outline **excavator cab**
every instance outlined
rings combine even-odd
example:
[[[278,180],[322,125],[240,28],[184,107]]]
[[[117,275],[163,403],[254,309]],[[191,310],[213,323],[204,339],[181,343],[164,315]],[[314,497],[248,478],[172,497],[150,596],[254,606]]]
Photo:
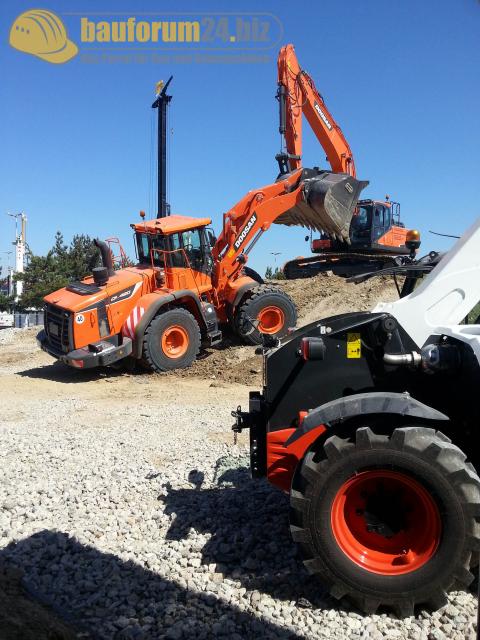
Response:
[[[406,232],[404,224],[400,220],[400,204],[396,202],[384,201],[363,200],[359,202],[352,219],[350,233],[350,242],[352,247],[368,249],[380,247],[387,251],[391,247],[398,248],[404,245]]]
[[[371,200],[360,200],[354,209],[349,230],[349,251],[377,250],[388,253],[392,248],[396,254],[401,247],[405,248],[404,254],[409,252],[404,246],[406,237],[405,225],[400,221],[400,203],[388,201],[384,202]],[[333,239],[327,232],[322,232],[319,238],[311,239],[311,253],[321,253],[330,251],[339,252],[345,252],[345,246],[343,242]]]

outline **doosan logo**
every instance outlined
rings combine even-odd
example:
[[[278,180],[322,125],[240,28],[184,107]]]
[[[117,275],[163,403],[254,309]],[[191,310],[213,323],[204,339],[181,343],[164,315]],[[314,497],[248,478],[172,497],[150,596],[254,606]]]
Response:
[[[242,244],[250,232],[252,228],[257,220],[256,214],[254,213],[249,220],[234,243],[234,247],[238,250],[238,249]]]
[[[315,101],[314,106],[315,110],[316,110],[327,127],[330,131],[332,128],[332,126],[330,122],[318,104]]]

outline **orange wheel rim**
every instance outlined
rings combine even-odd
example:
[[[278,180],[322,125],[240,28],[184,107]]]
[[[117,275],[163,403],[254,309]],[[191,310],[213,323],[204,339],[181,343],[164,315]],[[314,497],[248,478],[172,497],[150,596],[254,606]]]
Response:
[[[337,543],[344,553],[356,564],[373,573],[384,575],[402,575],[417,570],[431,559],[438,548],[442,530],[439,510],[431,495],[420,483],[409,476],[399,472],[383,470],[373,470],[359,473],[345,482],[339,490],[333,502],[331,514],[331,525],[333,534]]]
[[[275,306],[269,306],[264,308],[259,312],[257,317],[258,323],[258,328],[261,333],[270,334],[274,334],[280,331],[284,327],[285,317],[283,310]]]
[[[189,337],[187,332],[181,325],[172,325],[165,330],[162,336],[161,343],[162,349],[165,355],[170,358],[175,359],[182,357],[187,351],[189,344]]]

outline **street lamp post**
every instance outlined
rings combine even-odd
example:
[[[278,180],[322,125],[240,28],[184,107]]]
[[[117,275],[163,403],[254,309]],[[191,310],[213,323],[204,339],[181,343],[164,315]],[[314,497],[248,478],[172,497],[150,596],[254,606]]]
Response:
[[[27,218],[24,213],[6,213],[9,216],[15,219],[15,240],[13,243],[15,247],[15,266],[14,273],[24,273],[24,267],[26,244],[26,226]],[[23,281],[19,280],[14,288],[12,283],[13,293],[17,302],[23,292]],[[18,230],[18,223],[20,220],[20,233]]]
[[[270,254],[274,256],[274,263],[276,266],[276,256],[280,255],[283,253],[281,252],[270,252]]]

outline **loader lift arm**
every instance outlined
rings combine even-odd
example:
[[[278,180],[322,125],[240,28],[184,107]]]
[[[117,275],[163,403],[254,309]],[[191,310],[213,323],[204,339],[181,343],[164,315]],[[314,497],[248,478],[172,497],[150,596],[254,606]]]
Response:
[[[223,228],[212,250],[212,255],[215,261],[213,280],[220,289],[247,262],[248,254],[262,234],[284,213],[298,204],[303,198],[303,192],[302,169],[297,169],[286,179],[249,192],[223,216]]]
[[[280,121],[279,130],[285,141],[286,153],[279,153],[276,158],[279,163],[280,173],[286,173],[302,167],[302,118],[304,114],[321,146],[325,150],[328,161],[334,173],[345,173],[356,178],[355,165],[352,152],[349,145],[340,128],[329,111],[321,95],[316,88],[314,82],[307,72],[300,67],[293,45],[289,44],[281,48],[278,59],[278,86],[277,97],[279,101]]]

